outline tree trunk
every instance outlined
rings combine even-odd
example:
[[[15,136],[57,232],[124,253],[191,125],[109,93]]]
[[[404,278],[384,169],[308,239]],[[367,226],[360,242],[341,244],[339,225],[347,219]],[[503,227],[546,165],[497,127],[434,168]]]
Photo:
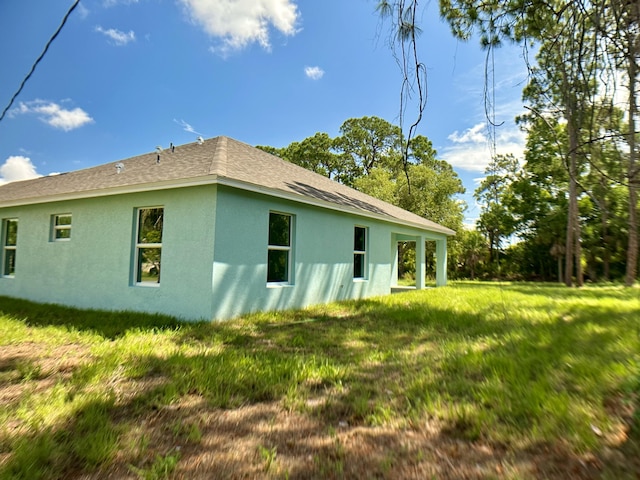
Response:
[[[560,254],[557,258],[558,278],[558,282],[562,283],[563,281],[562,262],[563,258]]]
[[[602,233],[602,238],[604,247],[603,252],[603,279],[608,282],[610,279],[611,248],[613,247],[609,245],[610,239],[608,228],[608,215],[607,210],[608,206],[604,205],[607,207],[602,209],[601,223]]]
[[[493,232],[490,230],[488,235],[489,239],[489,261],[491,264],[494,260],[495,255],[495,251],[494,244],[495,246],[494,237],[495,239]]]
[[[638,222],[637,218],[638,214],[637,209],[638,196],[637,192],[638,188],[636,181],[632,180],[629,185],[629,238],[627,256],[627,260],[625,280],[625,286],[632,286],[634,283],[637,275],[638,253]]]
[[[628,223],[629,235],[626,266],[625,285],[631,287],[634,283],[637,275],[638,261],[638,181],[636,141],[636,124],[637,106],[636,102],[637,66],[636,64],[637,38],[632,38],[629,45],[630,53],[628,61],[629,91],[629,126],[628,143],[630,149],[628,167],[627,171],[629,196],[629,218]]]
[[[568,115],[567,127],[569,139],[569,157],[568,161],[569,179],[569,198],[566,239],[565,266],[565,283],[568,287],[573,286],[574,260],[580,252],[576,251],[576,246],[579,245],[578,222],[577,187],[576,174],[577,176],[577,133],[574,121],[574,112],[570,105],[567,109]],[[578,285],[581,281],[577,279],[579,271],[576,268],[576,278]]]
[[[575,217],[574,222],[575,228],[575,232],[574,236],[575,244],[574,253],[576,272],[576,286],[580,287],[584,285],[584,278],[582,262],[582,255],[581,232],[581,227],[579,221],[578,209],[577,202],[577,198],[576,196]]]

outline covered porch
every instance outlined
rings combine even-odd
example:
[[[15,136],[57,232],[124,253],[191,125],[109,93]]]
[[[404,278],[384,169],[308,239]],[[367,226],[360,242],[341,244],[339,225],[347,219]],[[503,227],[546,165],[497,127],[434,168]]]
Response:
[[[437,287],[446,285],[447,281],[447,235],[428,234],[414,235],[403,233],[393,233],[391,240],[391,262],[392,266],[391,271],[390,288],[393,293],[405,290],[418,289],[424,289],[426,285],[426,242],[435,242],[435,283]],[[415,287],[399,285],[398,280],[398,270],[400,260],[398,244],[410,242],[415,244]]]

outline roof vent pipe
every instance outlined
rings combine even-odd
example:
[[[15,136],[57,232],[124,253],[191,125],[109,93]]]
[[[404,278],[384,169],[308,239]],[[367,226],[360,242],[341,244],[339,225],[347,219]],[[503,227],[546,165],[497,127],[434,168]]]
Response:
[[[124,171],[124,164],[120,162],[115,164],[116,173],[119,174],[123,171]]]
[[[202,136],[198,136],[197,138],[197,142],[200,146],[201,145],[204,143],[204,140]]]

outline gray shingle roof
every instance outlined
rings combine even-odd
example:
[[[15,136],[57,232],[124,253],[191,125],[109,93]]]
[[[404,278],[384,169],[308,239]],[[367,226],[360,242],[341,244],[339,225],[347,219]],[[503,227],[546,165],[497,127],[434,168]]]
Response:
[[[431,231],[453,235],[454,231],[397,207],[343,185],[251,146],[224,136],[205,140],[202,144],[192,143],[165,150],[160,153],[160,162],[156,152],[144,154],[116,162],[53,176],[9,183],[0,187],[0,206],[40,203],[69,198],[98,196],[132,190],[167,188],[192,180],[207,183],[226,183],[298,200],[382,217],[394,222],[414,225]],[[116,163],[121,163],[123,167],[118,174]]]

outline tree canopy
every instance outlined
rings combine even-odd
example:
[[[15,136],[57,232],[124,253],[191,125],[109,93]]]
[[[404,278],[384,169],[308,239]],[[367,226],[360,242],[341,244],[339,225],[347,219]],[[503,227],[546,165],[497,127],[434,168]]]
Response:
[[[521,44],[530,74],[522,95],[529,112],[518,120],[528,135],[527,148],[518,170],[511,170],[504,163],[508,157],[493,158],[492,167],[476,193],[482,207],[478,228],[485,235],[493,263],[504,263],[512,274],[536,278],[556,277],[569,285],[581,285],[585,272],[590,280],[624,278],[626,285],[631,285],[638,279],[638,189],[640,185],[640,168],[638,160],[638,77],[640,57],[640,2],[624,0],[490,0],[439,0],[440,14],[449,25],[454,36],[463,40],[477,39],[488,52],[508,42]],[[421,65],[416,56],[416,36],[420,31],[418,8],[427,2],[395,0],[381,2],[379,8],[392,18],[390,30],[402,54],[402,93],[407,83],[407,65]],[[512,230],[521,241],[517,248],[503,249],[500,240]],[[419,69],[414,69],[412,85],[422,81]],[[420,102],[417,117],[419,123],[424,111]],[[550,268],[549,260],[557,260],[557,268]],[[531,61],[530,51],[535,53],[535,61]],[[492,125],[489,111],[487,122]]]

